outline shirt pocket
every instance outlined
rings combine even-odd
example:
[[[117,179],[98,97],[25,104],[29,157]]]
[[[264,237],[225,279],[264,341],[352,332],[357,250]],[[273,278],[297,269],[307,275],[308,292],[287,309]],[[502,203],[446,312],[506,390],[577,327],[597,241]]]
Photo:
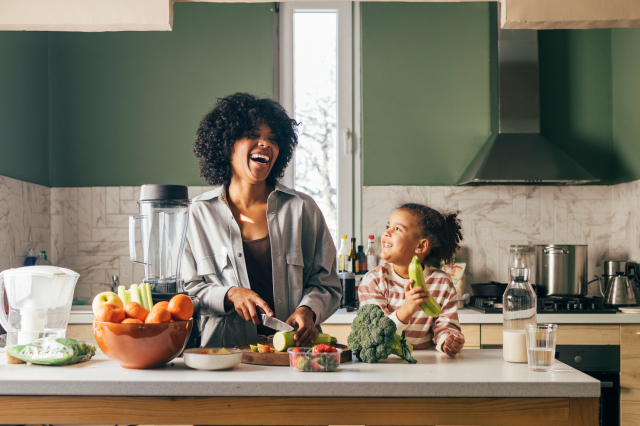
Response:
[[[224,286],[238,286],[238,281],[228,254],[227,252],[219,254],[205,257],[197,262],[197,274],[205,279],[205,281],[209,283],[220,284]]]
[[[291,289],[302,289],[304,280],[304,261],[302,251],[292,251],[286,253],[287,268],[288,278],[288,282]]]

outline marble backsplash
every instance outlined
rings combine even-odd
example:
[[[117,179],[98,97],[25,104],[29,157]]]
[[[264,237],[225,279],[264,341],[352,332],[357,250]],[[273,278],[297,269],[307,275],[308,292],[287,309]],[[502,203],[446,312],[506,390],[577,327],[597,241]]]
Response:
[[[495,186],[461,187],[395,186],[375,186],[363,188],[363,236],[374,234],[378,243],[390,215],[399,204],[406,202],[422,203],[442,211],[459,211],[464,235],[459,260],[467,262],[467,282],[507,281],[509,250],[510,244],[588,244],[589,278],[602,273],[602,261],[608,259],[620,259],[639,260],[638,234],[639,220],[637,213],[640,181],[611,186]]]
[[[440,210],[451,211],[459,210],[464,236],[460,260],[467,262],[467,282],[506,281],[509,244],[563,243],[588,245],[590,278],[602,272],[602,261],[608,258],[640,260],[640,217],[637,212],[640,202],[640,181],[610,186],[584,186],[562,187],[532,186],[438,187],[428,186],[379,186],[363,188],[363,236],[374,234],[378,243],[390,215],[397,206],[404,202],[420,202]],[[39,251],[46,250],[52,263],[72,269],[81,274],[75,297],[89,302],[94,295],[106,289],[102,284],[109,283],[111,275],[118,275],[122,284],[140,283],[143,277],[143,268],[129,261],[128,234],[128,216],[138,212],[139,187],[49,188],[0,176],[0,270],[22,265],[29,246]],[[211,188],[207,186],[189,187],[189,196],[194,197]]]

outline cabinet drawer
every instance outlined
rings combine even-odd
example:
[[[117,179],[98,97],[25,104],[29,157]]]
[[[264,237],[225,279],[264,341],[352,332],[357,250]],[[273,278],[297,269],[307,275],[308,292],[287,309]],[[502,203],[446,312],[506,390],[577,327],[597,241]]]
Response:
[[[620,325],[592,325],[588,324],[582,325],[574,325],[560,324],[558,326],[557,345],[620,345]],[[481,343],[484,345],[502,345],[502,324],[483,324],[481,327]]]
[[[347,343],[347,339],[351,331],[351,324],[322,324],[322,329],[323,333],[326,333],[336,338],[338,343],[346,345]]]
[[[621,373],[620,377],[621,389],[621,426],[640,426],[640,325],[621,325],[620,342],[621,364]]]
[[[464,335],[465,343],[464,348],[469,349],[480,349],[480,324],[461,324],[461,330]]]

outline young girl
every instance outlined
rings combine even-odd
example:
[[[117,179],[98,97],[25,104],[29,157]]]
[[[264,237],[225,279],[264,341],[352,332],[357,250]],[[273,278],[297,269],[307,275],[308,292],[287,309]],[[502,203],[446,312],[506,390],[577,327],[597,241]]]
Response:
[[[416,349],[425,349],[435,346],[438,351],[454,356],[460,352],[465,342],[458,320],[456,291],[448,275],[437,267],[443,259],[447,263],[452,261],[462,239],[460,222],[456,214],[443,215],[435,210],[420,204],[408,203],[401,206],[392,214],[387,225],[387,231],[381,236],[382,250],[380,257],[388,263],[369,271],[362,280],[358,290],[360,305],[375,304],[380,306],[386,315],[396,323],[398,335],[404,331],[408,342]],[[418,306],[429,298],[422,285],[412,289],[408,271],[409,264],[415,254],[424,267],[425,284],[429,292],[441,306],[442,310],[438,318],[428,317]]]

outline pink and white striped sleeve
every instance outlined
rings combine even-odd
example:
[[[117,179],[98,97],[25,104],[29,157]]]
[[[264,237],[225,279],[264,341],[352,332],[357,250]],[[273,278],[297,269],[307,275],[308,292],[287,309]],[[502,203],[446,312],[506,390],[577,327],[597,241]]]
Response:
[[[390,312],[388,308],[388,291],[384,283],[384,279],[381,272],[381,267],[377,267],[377,268],[367,273],[362,279],[358,288],[359,301],[360,305],[376,304],[382,309],[385,315],[390,315]]]
[[[464,339],[464,335],[461,331],[458,315],[458,297],[454,286],[450,279],[443,274],[435,273],[425,280],[428,289],[431,284],[440,284],[441,291],[434,295],[441,306],[441,313],[435,320],[433,326],[433,331],[434,335],[433,340],[438,351],[442,352],[442,346],[447,336],[451,334],[460,337]],[[446,279],[446,286],[443,285]],[[444,287],[447,289],[442,289]]]

